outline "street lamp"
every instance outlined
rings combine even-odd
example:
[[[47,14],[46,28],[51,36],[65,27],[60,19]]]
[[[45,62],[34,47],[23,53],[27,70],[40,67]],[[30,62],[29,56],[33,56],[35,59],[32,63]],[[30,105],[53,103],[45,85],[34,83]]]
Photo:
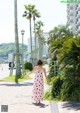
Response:
[[[22,29],[21,31],[22,37],[22,52],[23,50],[23,46],[24,42],[23,38],[24,36],[25,30]]]
[[[24,42],[23,39],[25,31],[23,29],[21,30],[22,38],[22,70],[24,73],[24,59],[23,50],[23,46]]]

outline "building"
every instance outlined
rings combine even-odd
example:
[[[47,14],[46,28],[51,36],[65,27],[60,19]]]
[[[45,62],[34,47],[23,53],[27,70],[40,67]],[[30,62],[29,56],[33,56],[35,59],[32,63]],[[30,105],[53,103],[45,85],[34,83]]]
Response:
[[[49,45],[47,43],[49,37],[49,33],[48,32],[44,32],[44,37],[46,42],[44,46],[43,57],[44,55],[47,60],[48,58],[49,54],[48,56],[48,51]]]
[[[67,23],[72,29],[73,33],[78,34],[80,34],[80,4],[67,4]]]

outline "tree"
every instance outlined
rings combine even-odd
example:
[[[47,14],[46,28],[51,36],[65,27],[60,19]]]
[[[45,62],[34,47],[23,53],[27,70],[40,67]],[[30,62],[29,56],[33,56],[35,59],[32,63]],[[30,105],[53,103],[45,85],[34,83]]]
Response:
[[[59,55],[58,53],[59,58],[59,62],[62,66],[61,68],[63,69],[64,73],[64,82],[62,86],[61,95],[62,100],[67,101],[80,101],[80,37],[72,38],[74,37],[70,38],[64,41],[66,42],[63,43],[63,47],[59,50]]]
[[[39,47],[39,59],[42,59],[43,51],[43,44],[45,41],[43,35],[43,29],[42,31],[43,22],[41,21],[37,21],[35,25],[35,32],[38,39]]]
[[[49,35],[50,35],[48,40],[49,48],[49,55],[51,59],[50,62],[50,66],[53,66],[51,67],[50,68],[49,76],[51,76],[48,78],[52,78],[53,77],[55,72],[53,71],[55,71],[53,67],[55,67],[54,64],[55,60],[56,60],[60,59],[58,58],[58,54],[59,48],[60,50],[63,46],[63,43],[66,42],[64,41],[73,36],[73,33],[72,32],[66,24],[66,26],[60,25],[54,28],[54,29],[50,31]],[[51,61],[54,60],[53,62]]]
[[[32,13],[35,7],[35,5],[25,5],[24,8],[25,6],[25,11],[23,15],[23,17],[27,17],[25,18],[29,19],[30,29],[30,40],[31,52],[31,63],[33,63],[32,54],[32,28],[31,23]]]
[[[37,51],[36,44],[37,44],[36,41],[36,35],[35,26],[35,22],[36,18],[39,18],[40,16],[40,14],[35,8],[32,13],[33,15],[34,28],[34,32],[35,44],[35,61],[33,62],[35,62],[34,66],[35,65],[37,60],[36,55],[37,57],[36,52]]]
[[[14,0],[14,13],[15,27],[15,40],[16,52],[15,57],[16,55],[16,75],[17,77],[16,78],[21,76],[21,72],[20,63],[20,59],[19,50],[19,46],[18,33],[18,24],[17,20],[18,22],[17,17],[17,0]]]
[[[50,42],[51,40],[51,42],[57,38],[63,38],[71,36],[73,36],[73,32],[72,31],[69,27],[68,25],[60,25],[58,26],[53,28],[53,30],[51,30],[49,34],[50,34],[49,41]]]
[[[30,37],[31,51],[31,59],[32,61],[31,62],[33,63],[33,57],[32,59],[33,55],[32,52],[33,54],[32,45],[32,32],[31,19],[33,16],[34,26],[34,35],[35,33],[35,23],[36,17],[39,18],[40,17],[40,13],[35,9],[35,5],[25,5],[25,7],[26,11],[24,12],[23,17],[27,17],[25,18],[29,19],[30,27]],[[35,36],[35,51],[36,49],[36,34]],[[36,55],[35,56],[36,58]]]

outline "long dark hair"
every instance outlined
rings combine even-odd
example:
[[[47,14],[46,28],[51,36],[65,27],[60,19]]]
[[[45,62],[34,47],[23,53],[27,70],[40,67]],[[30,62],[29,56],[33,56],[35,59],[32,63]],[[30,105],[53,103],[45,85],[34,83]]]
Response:
[[[37,65],[43,65],[43,64],[42,60],[38,60]]]

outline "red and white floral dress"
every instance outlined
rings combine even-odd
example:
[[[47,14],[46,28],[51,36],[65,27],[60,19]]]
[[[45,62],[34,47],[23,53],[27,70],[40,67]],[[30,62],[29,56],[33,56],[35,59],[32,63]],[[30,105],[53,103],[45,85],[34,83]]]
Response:
[[[37,68],[35,72],[34,83],[32,92],[33,94],[32,95],[32,99],[36,102],[38,103],[39,102],[43,100],[44,87],[43,84],[43,69],[39,71]]]

